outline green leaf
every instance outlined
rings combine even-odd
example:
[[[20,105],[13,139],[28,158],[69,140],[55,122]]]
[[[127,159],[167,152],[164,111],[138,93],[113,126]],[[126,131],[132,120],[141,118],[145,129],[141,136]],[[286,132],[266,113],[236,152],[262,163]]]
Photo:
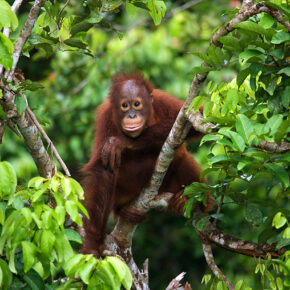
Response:
[[[78,39],[74,38],[71,38],[64,40],[64,43],[69,46],[74,47],[80,48],[81,49],[85,49],[87,48],[87,44],[85,43],[84,43]]]
[[[40,246],[42,254],[43,254],[48,258],[52,257],[51,256],[52,251],[55,241],[55,237],[53,233],[49,230],[43,230],[41,235],[41,239]]]
[[[287,86],[283,92],[282,93],[281,99],[282,103],[283,106],[287,109],[288,109],[290,100],[290,86]],[[290,77],[290,73],[289,71],[289,75]]]
[[[214,105],[214,103],[210,101],[208,101],[204,104],[203,111],[203,117],[206,118],[210,113]]]
[[[268,29],[272,27],[275,22],[275,20],[267,13],[263,13],[263,14],[260,21],[259,22],[259,26],[260,24],[263,28]]]
[[[57,205],[55,209],[56,216],[57,222],[59,226],[63,226],[65,221],[65,214],[66,214],[64,206],[58,205]]]
[[[225,101],[225,105],[231,110],[235,110],[239,100],[238,90],[236,89],[229,89],[227,93],[226,99]]]
[[[248,21],[241,22],[233,26],[236,28],[242,28],[242,29],[258,33],[258,34],[262,34],[266,36],[269,36],[269,32],[265,28],[258,24],[254,22],[247,20]]]
[[[202,217],[197,223],[196,226],[199,231],[205,230],[204,229],[206,226],[210,218],[210,216],[204,216],[206,217]]]
[[[282,183],[285,188],[288,188],[289,186],[289,176],[287,171],[281,166],[277,164],[273,163],[266,163],[265,166],[267,169],[271,170],[274,174]]]
[[[135,1],[134,0],[133,5],[142,9],[144,9],[148,11],[150,11],[150,10],[146,5],[146,4],[140,1]]]
[[[27,104],[26,105],[26,101],[23,95],[17,94],[15,97],[15,103],[17,111],[20,116],[25,112]]]
[[[261,211],[255,206],[251,204],[247,204],[246,208],[245,209],[245,218],[247,221],[256,225],[260,225],[263,221],[263,215]]]
[[[34,91],[45,88],[40,84],[36,82],[32,82],[31,80],[26,80],[22,82],[19,87],[23,90],[27,90]]]
[[[73,193],[77,195],[80,199],[84,199],[84,191],[80,184],[75,180],[73,178],[69,178],[70,184],[71,189]]]
[[[212,157],[208,162],[210,166],[211,165],[215,163],[227,161],[231,161],[231,158],[229,156],[222,154],[224,155],[220,155]]]
[[[46,179],[42,177],[35,177],[31,179],[28,183],[28,187],[36,187],[34,188],[39,189],[42,185],[47,179]]]
[[[265,57],[264,53],[259,50],[253,49],[249,49],[243,52],[239,55],[239,60],[241,63],[245,63],[249,61],[250,60],[256,60],[256,59],[260,61],[264,61]]]
[[[31,268],[38,260],[36,255],[38,251],[37,247],[32,243],[27,241],[24,241],[20,244],[22,245],[24,264],[24,271],[26,272],[31,269]]]
[[[240,70],[237,76],[237,80],[236,81],[239,88],[243,83],[245,79],[246,79],[249,74],[249,68],[245,68],[247,69]]]
[[[10,285],[11,285],[12,281],[12,273],[11,273],[7,263],[2,259],[0,259],[0,270],[2,273],[2,279],[0,279],[0,288],[4,290],[7,290]]]
[[[253,127],[250,120],[244,115],[242,114],[238,114],[237,116],[236,127],[237,131],[241,137],[242,137],[246,144],[247,143],[248,143],[250,135],[254,132]]]
[[[15,192],[17,183],[17,178],[14,169],[10,163],[3,161],[5,162],[0,162],[0,177],[1,175],[0,182],[0,197],[2,197],[6,195],[11,195]]]
[[[125,289],[131,289],[132,285],[133,282],[131,273],[127,265],[118,258],[116,257],[112,257],[108,256],[107,258],[106,256],[106,261],[108,261],[110,263],[117,274],[118,277]]]
[[[272,226],[276,228],[277,229],[281,228],[282,227],[287,223],[287,220],[284,215],[283,216],[281,212],[278,212],[274,217],[272,222]]]
[[[0,64],[2,64],[6,70],[10,70],[12,66],[13,62],[12,56],[13,52],[13,44],[10,39],[6,37],[3,33],[0,32]],[[1,6],[1,1],[0,4]],[[1,8],[0,10],[1,12]],[[0,18],[1,20],[1,16]]]
[[[71,34],[71,36],[73,36],[78,33],[80,32],[87,31],[94,26],[93,25],[93,24],[86,21],[85,21],[78,23],[73,26],[70,32]]]
[[[81,254],[74,254],[68,259],[66,261],[64,265],[64,270],[66,275],[70,277],[74,277],[75,275],[76,270],[79,270],[79,267],[82,267],[83,263],[85,262],[86,256],[85,256]]]
[[[200,66],[196,67],[192,68],[192,69],[189,73],[189,74],[194,76],[196,74],[202,74],[215,70],[215,68],[207,66]]]
[[[271,132],[270,135],[273,136],[274,136],[277,131],[282,123],[283,119],[283,116],[280,114],[276,114],[278,115],[273,115],[267,122],[265,126],[265,128],[266,132],[270,131]]]
[[[279,32],[275,34],[274,35],[271,41],[271,42],[275,44],[280,44],[287,41],[290,41],[290,34],[287,32]]]
[[[90,280],[91,273],[94,267],[98,264],[98,260],[92,256],[93,257],[89,257],[89,258],[83,266],[79,269],[79,273],[80,277],[84,283],[89,284]]]
[[[286,67],[278,71],[278,74],[282,74],[283,73],[287,75],[289,78],[290,76],[290,67]]]
[[[243,139],[238,133],[231,131],[229,131],[230,137],[234,145],[238,150],[238,151],[243,152],[245,148],[245,143]]]
[[[207,134],[209,135],[205,135],[200,142],[200,146],[204,143],[210,141],[216,141],[222,138],[222,136],[217,134]]]
[[[24,275],[23,276],[23,280],[26,281],[27,285],[29,286],[31,290],[36,290],[45,289],[44,281],[43,280],[37,272],[33,269],[32,268],[29,272]]]
[[[66,210],[71,217],[73,221],[76,221],[78,216],[78,208],[74,201],[66,201],[65,206]]]
[[[205,61],[207,64],[211,64],[212,63],[209,57],[209,56],[206,55],[206,54],[199,52],[192,52],[192,54],[197,56],[201,59]]]
[[[4,0],[0,0],[0,30],[2,27],[6,27],[7,28],[11,26],[12,30],[14,30],[17,28],[18,24],[18,20],[16,15],[12,10],[9,4]]]
[[[137,11],[138,11],[138,8],[134,5],[128,1],[126,1],[126,10],[128,14],[130,17],[134,17],[135,16]],[[146,5],[145,7],[148,9]]]
[[[65,229],[64,231],[66,236],[69,241],[73,241],[78,243],[81,244],[82,244],[82,240],[81,237],[78,232],[75,231],[71,229]]]
[[[64,177],[61,179],[61,183],[62,189],[64,192],[65,193],[65,197],[68,197],[69,195],[72,191],[72,189],[70,179],[69,177]]]
[[[153,20],[155,25],[159,25],[161,22],[162,18],[165,14],[166,10],[166,6],[164,2],[163,1],[153,0],[148,0],[148,7],[150,10],[150,14]]]
[[[194,198],[190,198],[186,203],[183,209],[183,213],[185,218],[190,219],[192,217],[192,213],[195,207],[196,201],[196,199]]]
[[[241,51],[241,47],[242,48],[240,43],[238,39],[235,37],[228,35],[224,36],[219,38],[219,42],[220,42],[226,46],[233,48],[236,51]]]
[[[197,112],[200,107],[202,106],[203,100],[204,99],[203,96],[197,96],[199,97],[195,97],[191,103],[188,109],[188,111],[192,109],[190,108],[193,108],[193,112]]]

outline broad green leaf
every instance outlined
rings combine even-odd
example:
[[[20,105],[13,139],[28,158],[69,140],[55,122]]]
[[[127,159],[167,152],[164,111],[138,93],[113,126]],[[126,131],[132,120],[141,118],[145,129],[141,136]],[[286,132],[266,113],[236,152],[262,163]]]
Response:
[[[232,110],[236,109],[236,107],[238,103],[239,99],[238,90],[236,89],[231,89],[229,90],[228,90],[225,102],[226,102],[226,104],[230,110]]]
[[[159,25],[161,22],[162,18],[165,14],[166,10],[166,6],[164,2],[163,1],[153,0],[148,0],[148,7],[150,10],[150,14],[153,20],[155,25]]]
[[[208,64],[212,64],[211,60],[210,60],[209,56],[206,55],[206,54],[199,52],[192,52],[192,54],[197,56]]]
[[[281,166],[277,164],[273,163],[266,163],[265,166],[267,169],[271,170],[274,174],[282,183],[285,188],[288,188],[289,186],[289,176],[287,171]]]
[[[78,39],[74,38],[70,38],[65,40],[64,39],[64,43],[69,46],[74,47],[80,48],[81,49],[85,49],[87,48],[87,44],[83,42]]]
[[[138,11],[138,8],[134,5],[128,1],[126,1],[126,10],[128,14],[130,17],[134,17],[135,16],[137,11]]]
[[[194,76],[196,74],[202,74],[215,70],[215,68],[207,66],[200,66],[196,67],[192,68],[192,69],[189,73],[189,74]]]
[[[247,143],[248,143],[250,135],[253,133],[253,127],[250,120],[244,115],[242,114],[238,114],[237,116],[236,127],[237,131],[241,137],[242,137],[246,144]]]
[[[92,23],[86,22],[88,21],[85,21],[78,23],[73,26],[70,32],[71,34],[71,36],[73,36],[78,33],[81,32],[87,31],[91,28],[92,28],[94,24]]]
[[[32,269],[24,275],[23,276],[23,280],[26,281],[27,285],[29,286],[31,290],[36,290],[45,289],[44,281],[43,280],[39,274],[33,269]]]
[[[11,285],[12,281],[12,273],[11,273],[9,268],[6,262],[2,259],[0,259],[0,270],[2,274],[2,279],[0,279],[0,288],[4,290],[7,290],[10,285]]]
[[[218,162],[231,161],[231,158],[229,156],[225,155],[220,155],[212,157],[208,162],[210,166],[211,165]]]
[[[248,21],[241,22],[233,26],[236,28],[242,28],[242,29],[258,33],[258,34],[262,34],[266,36],[269,36],[269,32],[262,26],[254,22],[247,20]]]
[[[131,290],[132,284],[133,282],[131,273],[127,265],[118,258],[117,257],[113,257],[107,256],[106,259],[112,266],[117,274],[117,275],[125,289],[129,290],[130,288]]]
[[[41,89],[43,89],[43,87],[40,83],[36,82],[32,82],[31,80],[26,80],[22,82],[19,87],[23,90],[27,90],[34,91]]]
[[[11,9],[10,5],[4,0],[0,0],[0,29],[3,27],[7,27],[7,28],[11,26],[12,30],[14,30],[17,28],[18,24],[18,20],[16,15]]]
[[[241,49],[241,45],[238,39],[235,37],[228,35],[222,37],[221,38],[220,36],[219,41],[226,46],[231,47],[236,51],[240,51]]]
[[[287,220],[284,215],[283,216],[281,212],[277,212],[279,213],[276,213],[274,217],[272,222],[272,226],[276,228],[277,229],[278,229],[284,226],[287,222]]]
[[[66,236],[69,241],[73,241],[78,243],[81,244],[82,244],[82,240],[81,237],[78,232],[71,229],[65,229],[64,231]]]
[[[258,59],[260,61],[264,61],[265,57],[264,53],[259,50],[253,49],[249,49],[243,52],[239,55],[239,60],[241,63],[245,63],[249,61],[250,60],[254,59]]]
[[[71,217],[73,221],[76,221],[78,216],[78,208],[74,201],[66,201],[65,206],[65,208],[68,213]]]
[[[64,206],[57,205],[55,208],[55,212],[57,220],[57,222],[59,226],[63,226],[65,221],[65,214],[66,214]]]
[[[203,109],[203,117],[206,118],[210,113],[214,105],[214,103],[210,101],[208,101],[204,104]]]
[[[289,77],[290,77],[290,67],[288,67],[290,66],[286,67],[278,71],[278,74],[280,74],[284,73],[285,74]]]
[[[13,44],[10,39],[6,37],[3,33],[0,32],[0,64],[2,64],[6,70],[10,70],[12,66],[13,62],[12,56],[13,52]],[[0,7],[1,5],[1,0],[0,1]],[[0,10],[1,12],[1,8]],[[1,20],[1,16],[0,18]]]
[[[183,214],[185,218],[190,219],[192,216],[193,209],[195,208],[196,200],[195,198],[190,198],[186,203],[183,209]]]
[[[64,190],[65,196],[66,197],[68,197],[71,192],[72,192],[72,188],[71,184],[70,179],[69,177],[65,177],[61,179],[61,184],[63,192]]]
[[[17,94],[15,97],[15,103],[17,111],[20,116],[25,112],[27,104],[26,105],[26,101],[23,95]]]
[[[66,275],[70,277],[74,277],[77,270],[79,270],[79,267],[83,267],[82,266],[86,259],[86,256],[81,254],[74,254],[68,259],[66,261],[64,265],[64,270]]]
[[[206,226],[210,218],[210,216],[204,216],[206,217],[202,217],[197,223],[196,226],[199,231],[205,230],[204,229]]]
[[[51,253],[55,242],[55,237],[53,233],[49,230],[44,230],[42,231],[40,247],[41,249],[41,253],[45,255],[48,259],[51,257]]]
[[[283,234],[283,238],[286,239],[290,239],[290,226],[289,226],[284,230]]]
[[[73,178],[69,178],[70,182],[70,185],[72,192],[78,196],[79,196],[80,199],[84,199],[84,191],[80,184],[75,180]]]
[[[2,197],[6,195],[10,195],[14,193],[16,189],[17,181],[17,179],[16,174],[14,169],[10,163],[3,161],[5,162],[0,162],[0,197]]]
[[[282,93],[282,97],[281,95],[282,101],[282,105],[287,109],[288,109],[290,101],[290,86],[287,86],[283,92]],[[290,71],[289,74],[290,76]]]
[[[238,150],[238,151],[243,152],[245,148],[245,143],[243,139],[238,133],[231,131],[229,131],[230,137],[230,138],[235,146]]]
[[[199,97],[195,97],[191,103],[188,109],[188,111],[192,110],[190,109],[193,108],[193,112],[197,112],[198,110],[202,105],[204,99],[203,96],[197,96]]]
[[[273,136],[274,136],[277,131],[282,123],[283,119],[283,116],[280,114],[276,114],[278,115],[273,115],[267,122],[265,126],[265,128],[266,132],[270,131],[271,132],[270,135]]]
[[[31,269],[31,268],[38,260],[36,255],[38,251],[37,247],[32,243],[27,241],[24,241],[20,244],[22,245],[24,264],[24,271],[26,272]]]
[[[47,179],[46,179],[42,177],[35,177],[31,179],[28,183],[28,187],[34,187],[38,189]]]
[[[218,143],[214,145],[211,150],[212,154],[216,156],[221,154],[225,154],[226,152],[224,146],[222,144],[218,144]]]
[[[200,142],[200,146],[204,143],[210,141],[217,141],[217,140],[222,138],[222,136],[217,134],[207,134],[209,135],[205,135]]]
[[[266,29],[271,28],[272,26],[275,22],[275,20],[267,13],[263,13],[263,14],[260,21],[259,20],[259,25]]]
[[[121,284],[114,271],[111,265],[111,264],[104,260],[99,264],[98,269],[100,271],[95,272],[100,279],[103,280],[108,289],[120,289],[121,285]]]
[[[249,74],[249,68],[245,68],[247,69],[240,70],[238,73],[236,81],[239,88],[243,83],[245,79],[246,79]]]
[[[30,208],[25,207],[21,209],[21,212],[24,217],[26,221],[26,225],[29,226],[32,221],[32,213],[30,209]]]
[[[91,273],[94,267],[98,264],[98,260],[92,256],[92,257],[89,258],[83,266],[79,269],[79,273],[80,277],[85,284],[89,284],[90,280]]]
[[[286,32],[279,32],[275,34],[274,35],[271,42],[275,44],[280,44],[287,41],[290,41],[290,34]]]

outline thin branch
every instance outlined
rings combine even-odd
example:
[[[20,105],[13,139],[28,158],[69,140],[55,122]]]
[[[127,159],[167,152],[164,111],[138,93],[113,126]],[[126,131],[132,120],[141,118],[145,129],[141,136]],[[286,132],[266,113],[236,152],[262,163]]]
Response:
[[[5,120],[1,120],[0,118],[0,144],[2,144],[2,140],[6,126],[7,126],[7,121]]]
[[[176,277],[172,280],[165,290],[175,290],[180,289],[181,286],[180,282],[184,277],[186,273],[184,272],[181,273]]]
[[[259,145],[259,147],[265,149],[273,151],[277,153],[282,153],[289,152],[290,150],[290,143],[285,141],[286,142],[280,142],[282,143],[278,144],[274,142],[270,142],[263,140],[262,140]]]
[[[35,0],[35,1],[29,13],[28,17],[22,30],[17,40],[14,45],[14,50],[12,58],[13,58],[13,64],[11,70],[6,72],[5,77],[8,81],[12,81],[16,67],[24,45],[27,40],[31,34],[31,32],[34,26],[36,20],[40,12],[41,7],[43,6],[46,0]]]
[[[188,2],[187,2],[184,4],[171,10],[168,14],[166,14],[164,19],[166,19],[170,18],[175,15],[192,7],[200,3],[201,2],[203,1],[201,0],[193,0]]]
[[[214,274],[216,276],[220,279],[222,278],[223,280],[226,284],[229,290],[234,290],[235,288],[219,268],[216,264],[214,258],[211,247],[211,244],[205,240],[202,239],[201,238],[204,255],[208,265]]]
[[[34,123],[42,135],[49,145],[52,151],[56,157],[64,171],[67,176],[71,176],[71,175],[66,165],[59,154],[53,143],[41,126],[36,117],[29,107],[28,108],[28,105],[26,109]]]
[[[277,258],[284,254],[287,249],[283,248],[276,250],[276,244],[258,243],[251,242],[239,239],[227,234],[220,230],[216,228],[214,224],[209,222],[203,231],[198,231],[199,236],[208,241],[217,245],[218,246],[233,252],[253,257],[259,257],[265,259],[267,258],[267,254],[271,254],[271,257]]]
[[[69,4],[70,0],[67,0],[63,7],[61,9],[58,15],[58,18],[56,22],[58,27],[60,26],[61,19],[61,15],[64,10],[68,4]]]

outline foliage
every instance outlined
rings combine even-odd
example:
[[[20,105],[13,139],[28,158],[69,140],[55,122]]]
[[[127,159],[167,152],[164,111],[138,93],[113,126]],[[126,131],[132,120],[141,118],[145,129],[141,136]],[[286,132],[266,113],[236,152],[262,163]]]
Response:
[[[201,142],[202,148],[195,156],[205,168],[203,173],[210,181],[209,185],[194,184],[185,190],[191,198],[185,209],[187,218],[191,216],[192,209],[197,200],[205,203],[205,194],[210,191],[219,204],[224,194],[221,213],[212,215],[219,225],[230,232],[252,240],[276,242],[278,247],[289,244],[289,212],[286,205],[289,192],[288,166],[289,155],[265,152],[257,147],[262,140],[279,142],[287,139],[289,131],[289,58],[289,36],[284,27],[267,14],[262,13],[238,25],[232,33],[220,39],[223,48],[211,47],[206,51],[212,31],[224,21],[228,21],[239,9],[228,10],[228,1],[204,1],[192,7],[191,12],[185,11],[166,17],[164,1],[126,1],[126,5],[121,1],[72,1],[63,11],[64,1],[46,1],[32,34],[24,48],[20,66],[28,79],[9,86],[16,92],[24,90],[28,101],[66,162],[76,176],[77,168],[88,159],[92,139],[94,110],[107,94],[111,75],[119,71],[141,70],[155,85],[182,98],[186,96],[192,77],[197,73],[209,72],[209,82],[192,104],[194,111],[204,104],[204,119],[217,125],[220,131],[205,136]],[[27,187],[27,180],[35,174],[35,167],[31,158],[20,141],[6,130],[0,155],[17,167],[18,185],[16,189],[16,178],[11,165],[2,161],[0,185],[1,194],[0,221],[3,229],[10,217],[12,225],[1,240],[5,256],[0,262],[3,279],[1,287],[15,286],[19,290],[26,282],[31,288],[46,284],[46,288],[64,287],[62,278],[70,276],[65,285],[70,288],[90,283],[98,283],[100,279],[114,287],[130,287],[129,272],[112,257],[99,262],[91,256],[75,255],[72,250],[81,242],[78,234],[66,228],[64,218],[67,213],[77,224],[82,223],[77,212],[84,211],[79,201],[82,197],[81,190],[75,181],[59,174],[50,181],[40,178],[32,179]],[[136,260],[140,262],[155,253],[150,262],[150,282],[153,288],[161,288],[160,284],[185,270],[196,289],[205,268],[200,247],[191,247],[199,244],[198,238],[192,234],[192,228],[184,226],[183,220],[163,215],[140,227],[135,236]],[[262,286],[255,283],[253,272],[259,274],[264,288],[281,289],[289,287],[289,251],[279,260],[258,261],[255,269],[254,262],[249,258],[236,255],[230,256],[222,250],[216,250],[216,260],[235,283],[236,289],[258,289]],[[7,69],[11,68],[13,47],[26,18],[29,3],[17,18],[6,1],[0,0],[0,29],[11,26],[12,34],[10,39],[0,32],[0,63]],[[18,94],[15,101],[19,115],[25,111],[26,99]],[[182,5],[184,1],[167,1],[166,5],[169,12]],[[289,18],[288,7],[278,4],[282,0],[268,3],[279,9]],[[216,278],[211,285],[211,289],[224,289],[224,284]],[[47,205],[49,199],[55,200],[57,206],[54,210]],[[206,274],[202,282],[208,284],[214,280]],[[206,216],[197,226],[202,230],[207,220]],[[58,235],[64,241],[65,247],[58,245]],[[206,62],[207,66],[199,66],[199,58]],[[148,20],[148,16],[152,18],[157,27]],[[0,107],[0,118],[7,118],[3,114]],[[218,12],[225,8],[222,17]],[[44,236],[51,236],[49,243]],[[161,262],[165,270],[160,272]],[[192,65],[197,65],[187,74]],[[64,250],[69,253],[64,257]]]
[[[50,180],[40,177],[35,177],[29,181],[27,187],[18,187],[15,171],[9,162],[0,162],[0,172],[1,176],[0,187],[0,222],[1,226],[0,251],[1,256],[0,263],[0,283],[1,289],[25,289],[27,284],[33,289],[61,289],[82,288],[86,283],[89,287],[98,287],[118,289],[122,286],[126,289],[131,289],[132,279],[129,267],[116,257],[107,257],[103,260],[97,260],[91,255],[76,254],[73,246],[82,243],[81,238],[77,232],[66,225],[69,218],[78,225],[82,225],[80,214],[87,216],[87,211],[80,202],[83,198],[83,191],[78,182],[58,172]],[[63,281],[63,277],[68,277],[65,283]],[[55,203],[55,207],[50,206]]]
[[[289,72],[289,34],[286,28],[268,14],[262,13],[234,26],[235,30],[226,36],[220,38],[223,48],[211,46],[206,53],[194,53],[206,62],[207,66],[194,67],[190,73],[194,74],[223,69],[229,66],[238,66],[238,72],[231,82],[209,82],[203,94],[195,99],[192,104],[194,110],[198,110],[204,97],[206,99],[203,112],[204,122],[213,122],[219,127],[218,131],[204,136],[200,144],[210,143],[210,149],[208,157],[208,167],[201,173],[201,178],[213,172],[217,175],[217,181],[212,185],[195,183],[186,188],[185,193],[190,199],[185,208],[185,215],[191,218],[191,212],[196,201],[206,202],[206,196],[210,191],[218,204],[224,207],[231,203],[236,204],[244,209],[244,220],[254,229],[258,230],[257,238],[259,242],[277,243],[277,249],[290,245],[289,232],[289,206],[287,209],[287,201],[289,197],[289,174],[288,169],[290,155],[267,151],[258,147],[262,140],[273,142],[289,141],[289,95],[290,91]],[[255,273],[261,273],[262,284],[273,289],[282,289],[289,286],[290,277],[289,266],[289,251],[279,260],[270,260],[258,263]],[[208,217],[203,217],[197,224],[199,230],[203,230]],[[211,216],[218,220],[224,220],[223,211]],[[276,272],[276,278],[268,271],[271,265]],[[256,184],[264,183],[259,192],[255,190]],[[278,9],[283,10],[283,6],[277,5]]]

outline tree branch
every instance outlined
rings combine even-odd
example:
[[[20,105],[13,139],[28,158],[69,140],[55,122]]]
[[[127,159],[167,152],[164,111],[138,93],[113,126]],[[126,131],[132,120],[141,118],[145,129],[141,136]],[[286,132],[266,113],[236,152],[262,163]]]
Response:
[[[258,257],[266,259],[268,254],[275,258],[279,257],[285,253],[286,249],[282,248],[276,251],[276,244],[258,243],[251,242],[239,239],[227,234],[216,228],[214,224],[209,222],[203,231],[198,231],[198,233],[203,239],[215,244],[218,246],[233,252],[248,256],[254,257]]]
[[[24,26],[17,40],[14,45],[13,60],[13,64],[11,70],[5,73],[5,77],[8,81],[12,81],[17,64],[20,56],[22,52],[23,47],[25,43],[29,37],[34,26],[36,20],[39,14],[41,8],[44,4],[46,0],[35,0],[35,1],[29,13],[28,17]]]
[[[184,277],[186,273],[184,272],[181,273],[176,277],[172,280],[165,290],[175,290],[180,289],[181,286],[180,282]]]
[[[47,142],[51,149],[54,154],[59,162],[64,171],[67,176],[71,176],[71,175],[66,165],[63,161],[61,157],[58,152],[53,143],[41,126],[34,114],[28,106],[27,107],[26,109],[34,123],[35,124],[39,131]]]
[[[280,142],[282,143],[278,144],[274,142],[270,142],[263,140],[262,140],[259,145],[259,147],[264,149],[271,150],[277,153],[282,153],[290,151],[290,143],[285,141],[286,142]]]
[[[223,279],[227,286],[229,290],[234,290],[235,288],[219,268],[216,264],[214,258],[211,247],[211,244],[207,241],[202,239],[201,238],[204,255],[208,265],[214,274],[216,276],[220,279],[221,278]]]

